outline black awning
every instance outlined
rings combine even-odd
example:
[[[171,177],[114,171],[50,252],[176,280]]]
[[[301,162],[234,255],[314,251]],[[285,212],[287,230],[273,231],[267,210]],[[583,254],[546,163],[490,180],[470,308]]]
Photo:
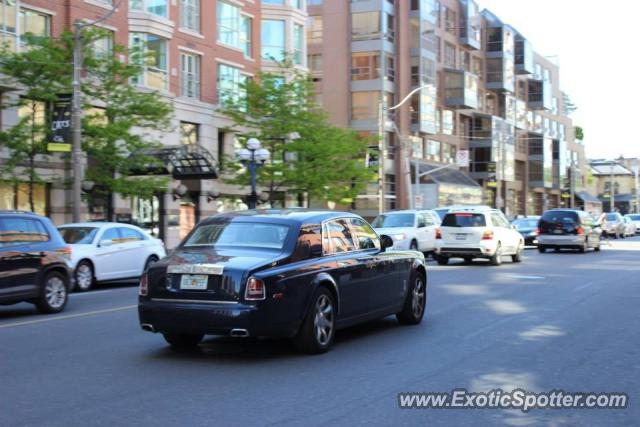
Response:
[[[598,197],[594,196],[589,193],[585,191],[577,191],[576,196],[585,202],[594,203],[602,203],[602,202]]]
[[[171,175],[176,179],[216,179],[218,176],[215,166],[215,160],[212,154],[202,146],[191,144],[168,146],[158,148],[142,150],[131,154],[131,156],[143,156],[158,159],[159,162],[150,163],[137,168],[133,171],[135,175]]]

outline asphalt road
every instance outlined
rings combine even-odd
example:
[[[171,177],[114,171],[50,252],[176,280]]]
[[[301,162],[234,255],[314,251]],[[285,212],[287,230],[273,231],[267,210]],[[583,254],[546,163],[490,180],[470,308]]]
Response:
[[[169,350],[161,336],[140,331],[135,308],[137,288],[130,286],[107,286],[98,291],[73,295],[65,313],[43,317],[27,304],[0,308],[0,426],[204,426],[285,424],[310,426],[343,425],[638,425],[640,413],[640,238],[617,241],[599,253],[539,253],[529,250],[522,265],[506,263],[497,268],[479,262],[471,266],[455,265],[440,267],[430,262],[427,318],[420,326],[400,327],[393,317],[339,332],[333,351],[321,356],[298,355],[286,341],[208,338],[197,353],[181,354]],[[629,393],[631,400],[627,409],[533,410],[525,414],[517,410],[474,409],[398,409],[397,392],[449,391],[459,387],[482,392],[497,388],[510,389],[518,387],[532,391],[619,391]]]

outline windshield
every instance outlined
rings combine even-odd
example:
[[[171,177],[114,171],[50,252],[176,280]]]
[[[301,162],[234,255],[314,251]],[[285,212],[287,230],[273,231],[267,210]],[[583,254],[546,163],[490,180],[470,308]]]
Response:
[[[628,215],[627,217],[631,219],[633,221],[640,221],[640,215],[636,215],[638,214],[634,215]]]
[[[93,227],[62,227],[57,230],[59,230],[65,242],[69,244],[90,244],[92,243],[97,232],[99,228]]]
[[[377,216],[371,225],[375,228],[384,228],[407,227],[414,227],[414,214],[390,214],[388,215],[381,215]]]
[[[618,219],[618,218],[617,214],[616,214],[611,213],[606,215],[606,220],[609,221],[617,221]]]
[[[484,214],[470,213],[453,213],[451,214],[446,214],[442,223],[442,227],[486,227],[486,222]]]
[[[274,249],[282,249],[289,230],[289,226],[265,223],[228,222],[226,223],[216,223],[204,224],[197,227],[184,244],[183,247],[206,246],[216,246],[221,245],[239,247],[250,247]]]
[[[514,227],[517,229],[536,228],[538,224],[538,220],[536,219],[519,219],[514,221],[513,222]]]

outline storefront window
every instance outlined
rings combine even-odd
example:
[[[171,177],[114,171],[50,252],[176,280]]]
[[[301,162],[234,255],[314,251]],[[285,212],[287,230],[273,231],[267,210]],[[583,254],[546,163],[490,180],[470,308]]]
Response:
[[[135,196],[132,200],[132,223],[145,230],[155,237],[159,237],[160,233],[159,226],[160,228],[160,214],[159,216],[160,208],[159,198],[156,195],[148,199],[143,199]]]
[[[33,184],[33,210],[31,209],[30,196],[30,187],[28,183],[20,183],[16,184],[10,183],[0,183],[0,210],[15,210],[32,211],[41,215],[46,215],[48,210],[47,199],[48,190],[46,184]]]

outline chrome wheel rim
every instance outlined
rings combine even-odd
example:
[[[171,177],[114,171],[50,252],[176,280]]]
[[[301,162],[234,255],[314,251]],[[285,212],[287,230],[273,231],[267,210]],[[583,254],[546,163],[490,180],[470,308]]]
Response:
[[[415,318],[419,318],[422,314],[424,310],[425,302],[425,286],[420,278],[416,279],[414,288],[412,292],[412,311]]]
[[[55,276],[48,279],[45,286],[45,297],[49,306],[55,309],[59,308],[63,306],[66,300],[66,296],[67,292],[64,282],[58,277]]]
[[[92,282],[93,277],[93,273],[90,266],[86,264],[82,264],[77,268],[76,275],[76,283],[80,289],[86,289],[90,287]]]
[[[334,325],[334,315],[332,303],[328,296],[324,295],[321,295],[316,302],[315,307],[315,312],[314,325],[316,338],[318,343],[323,346],[328,345],[332,337]]]

